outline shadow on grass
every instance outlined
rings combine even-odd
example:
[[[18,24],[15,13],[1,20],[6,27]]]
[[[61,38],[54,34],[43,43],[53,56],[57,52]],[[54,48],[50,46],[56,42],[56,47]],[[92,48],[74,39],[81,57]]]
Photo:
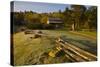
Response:
[[[82,39],[76,39],[68,38],[64,38],[64,40],[80,48],[93,54],[97,55],[97,42],[94,43],[94,42],[88,40]]]

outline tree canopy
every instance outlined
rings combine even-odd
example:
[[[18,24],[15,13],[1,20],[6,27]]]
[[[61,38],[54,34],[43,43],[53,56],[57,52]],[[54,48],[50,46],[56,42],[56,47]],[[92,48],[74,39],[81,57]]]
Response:
[[[16,26],[18,27],[22,26],[26,27],[30,29],[45,29],[43,28],[47,29],[43,26],[49,26],[45,23],[47,23],[48,18],[61,18],[64,24],[63,23],[63,28],[65,29],[69,29],[75,31],[81,30],[83,29],[87,29],[91,30],[89,29],[95,29],[96,31],[97,27],[97,8],[96,6],[92,6],[87,9],[84,5],[71,5],[71,6],[70,8],[66,7],[64,11],[59,10],[58,12],[46,13],[37,13],[32,11],[18,12],[12,12],[11,15],[13,18],[13,24],[16,28]]]

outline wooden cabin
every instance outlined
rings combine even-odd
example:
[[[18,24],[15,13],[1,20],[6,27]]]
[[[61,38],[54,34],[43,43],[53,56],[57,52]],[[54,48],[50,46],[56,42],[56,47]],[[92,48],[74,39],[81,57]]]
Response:
[[[47,23],[48,24],[52,25],[54,28],[59,29],[57,28],[62,28],[63,27],[62,24],[63,26],[63,21],[59,18],[48,18]]]

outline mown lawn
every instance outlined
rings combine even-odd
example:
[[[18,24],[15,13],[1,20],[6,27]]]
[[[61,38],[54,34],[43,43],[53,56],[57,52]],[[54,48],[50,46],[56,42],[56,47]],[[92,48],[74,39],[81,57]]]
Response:
[[[86,32],[88,31],[84,32],[80,31],[79,33],[85,34],[96,37],[97,36],[97,32]]]
[[[14,45],[13,43],[14,47],[14,65],[27,65],[31,64],[29,65],[34,64],[44,64],[59,63],[68,62],[70,61],[66,58],[64,57],[66,56],[57,57],[53,58],[53,57],[48,56],[48,53],[56,47],[56,44],[55,39],[61,36],[66,37],[68,37],[66,38],[74,43],[76,43],[76,46],[79,46],[85,49],[87,49],[85,45],[93,45],[93,47],[95,46],[96,48],[96,40],[93,40],[89,38],[84,37],[79,35],[73,34],[67,31],[55,30],[42,30],[42,31],[44,35],[43,37],[37,38],[31,38],[29,37],[34,35],[33,34],[29,34],[25,35],[24,32],[21,32],[14,34],[13,39],[14,37]],[[95,33],[92,34],[95,35]],[[87,33],[90,34],[92,33]]]
[[[58,34],[59,32],[50,31],[44,30],[43,33],[45,33],[46,36],[44,36],[40,38],[31,39],[30,36],[33,36],[33,34],[29,34],[25,35],[24,32],[21,32],[14,34],[14,65],[25,65],[29,64],[27,65],[32,64],[37,64],[35,63],[40,64],[41,64],[43,63],[39,61],[39,57],[40,59],[42,55],[46,53],[48,54],[51,50],[55,48],[55,41],[56,37],[60,36],[60,34]],[[48,62],[47,63],[56,63],[63,62],[61,58],[59,57],[61,59],[56,58],[48,57],[48,60],[44,60]],[[46,62],[44,63],[46,64]],[[59,60],[61,61],[58,61]]]

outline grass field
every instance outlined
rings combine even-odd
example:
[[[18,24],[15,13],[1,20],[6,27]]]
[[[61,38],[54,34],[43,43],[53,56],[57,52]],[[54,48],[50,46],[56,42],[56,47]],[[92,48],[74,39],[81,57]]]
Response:
[[[79,33],[85,34],[96,37],[97,35],[97,33],[95,32],[86,32],[82,31],[84,32],[80,31]]]
[[[30,36],[33,36],[33,34],[29,34],[25,35],[24,32],[21,32],[14,34],[13,39],[14,37],[14,45],[13,43],[14,47],[14,65],[22,65],[41,64],[57,63],[70,62],[67,58],[64,57],[66,56],[55,57],[55,58],[48,56],[48,52],[49,52],[54,49],[56,45],[55,46],[56,42],[55,44],[55,39],[61,36],[67,37],[68,39],[72,41],[72,42],[78,44],[75,46],[79,46],[85,49],[86,48],[85,45],[90,44],[91,45],[94,47],[98,46],[96,44],[96,40],[93,40],[89,38],[73,34],[67,31],[63,31],[57,30],[59,31],[53,30],[42,30],[42,32],[47,36],[44,36],[40,38],[31,39]],[[93,34],[95,37],[96,33],[93,33]],[[89,35],[92,34],[92,33],[89,33]],[[84,45],[82,45],[83,43]]]

